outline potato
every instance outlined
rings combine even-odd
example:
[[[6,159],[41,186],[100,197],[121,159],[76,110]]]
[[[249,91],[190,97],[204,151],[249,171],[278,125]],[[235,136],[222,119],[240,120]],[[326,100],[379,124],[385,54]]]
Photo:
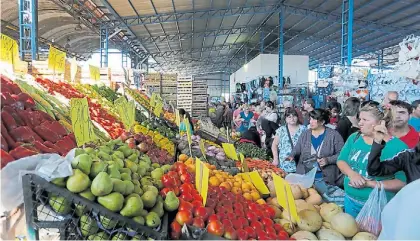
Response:
[[[315,232],[319,230],[322,226],[322,218],[316,211],[310,210],[303,210],[298,213],[300,220],[298,223],[298,227],[302,230],[311,232]]]
[[[314,188],[310,188],[308,189],[309,197],[311,195],[318,194],[318,193]]]
[[[332,203],[327,203],[329,204],[321,205],[321,207],[320,214],[324,221],[329,222],[331,222],[332,217],[337,214],[343,212],[342,208],[337,205],[338,204]]]
[[[315,205],[319,205],[323,202],[322,197],[318,194],[312,194],[307,198],[306,197],[305,201],[311,204]]]
[[[295,233],[290,237],[295,239],[298,240],[318,240],[316,236],[312,233],[307,231],[299,231]]]
[[[360,232],[356,234],[352,239],[353,240],[377,240],[377,237],[374,235],[370,233],[366,232]]]
[[[358,231],[358,226],[354,218],[350,215],[346,213],[338,213],[331,218],[331,228],[335,230],[342,234],[344,237],[349,238],[354,236]]]
[[[276,197],[276,193],[274,184],[273,180],[270,180],[267,184],[267,186],[270,192],[270,197],[274,197],[272,198]]]
[[[297,229],[290,220],[282,219],[280,219],[279,222],[275,222],[279,224],[280,224],[289,235],[291,235],[296,232]]]
[[[302,199],[303,195],[301,190],[299,186],[299,185],[292,184],[291,187],[292,194],[295,200],[300,199]]]
[[[322,227],[323,228],[328,229],[332,229],[331,224],[327,222],[323,222]]]
[[[328,229],[321,229],[317,232],[317,236],[319,240],[345,240],[345,238],[338,232],[334,230]]]
[[[282,208],[281,207],[278,202],[276,197],[273,197],[275,198],[271,198],[269,201],[267,198],[267,204],[278,207],[278,208]]]
[[[309,210],[317,211],[317,209],[312,204],[308,203],[304,200],[295,200],[295,203],[297,208],[297,212],[301,211],[302,210],[308,209]]]
[[[299,186],[301,190],[302,194],[302,198],[305,199],[310,196],[309,195],[308,189],[301,186]]]
[[[318,213],[320,213],[320,211],[321,207],[318,205],[314,205],[314,206]]]

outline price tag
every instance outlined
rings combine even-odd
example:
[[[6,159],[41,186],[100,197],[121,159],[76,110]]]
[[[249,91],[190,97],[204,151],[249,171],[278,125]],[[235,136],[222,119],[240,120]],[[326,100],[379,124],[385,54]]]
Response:
[[[76,58],[72,58],[70,61],[70,80],[71,82],[75,82],[75,80],[77,73],[78,67],[77,63]]]
[[[134,125],[135,119],[135,105],[133,101],[127,102],[127,100],[123,96],[114,101],[114,106],[117,110],[119,114],[120,118],[124,125],[126,129],[126,130],[130,130],[133,125]]]
[[[152,95],[150,99],[150,102],[149,103],[151,107],[154,107],[156,103],[155,103],[157,95],[156,93],[152,93]]]
[[[263,180],[257,171],[252,171],[254,172],[250,172],[249,175],[252,181],[252,182],[258,191],[262,194],[270,194],[270,192],[268,188],[265,184]]]
[[[76,139],[77,145],[80,146],[84,145],[86,143],[93,141],[97,138],[94,132],[93,124],[90,118],[89,113],[88,103],[86,98],[72,98],[70,101],[70,113],[73,131]]]
[[[196,171],[195,180],[196,188],[203,200],[203,204],[205,207],[207,198],[208,190],[208,186],[209,176],[210,170],[199,160],[201,159],[196,158]]]
[[[206,158],[206,152],[204,142],[204,140],[200,138],[199,147],[204,158],[204,159],[208,160]]]
[[[100,68],[95,66],[89,65],[90,75],[91,80],[98,81],[100,80]]]
[[[179,111],[177,108],[175,111],[176,117],[176,121],[175,119],[176,122],[176,124],[179,128],[180,124],[180,116]]]
[[[244,172],[249,172],[249,167],[248,169],[247,162],[245,160],[244,155],[241,153],[239,153],[239,159],[240,159],[243,171]]]
[[[296,206],[294,198],[291,189],[290,185],[282,178],[279,176],[273,173],[272,175],[276,193],[278,204],[288,211],[289,215],[289,220],[290,220],[294,223],[296,223],[300,221],[300,219],[298,215]]]
[[[15,62],[18,58],[18,48],[17,43],[15,40],[4,34],[1,34],[0,43],[0,51],[1,49],[0,56],[0,60],[1,62],[9,64],[13,66]]]
[[[54,73],[64,73],[65,71],[65,65],[66,57],[66,53],[57,49],[51,45],[50,46],[48,58],[48,67],[49,69],[54,71]]]
[[[163,104],[164,106],[163,102],[160,102],[158,100],[154,108],[154,113],[156,117],[160,117],[160,116],[163,111]]]
[[[239,160],[237,154],[236,150],[233,144],[229,143],[222,143],[222,146],[227,157],[233,160],[237,161]]]

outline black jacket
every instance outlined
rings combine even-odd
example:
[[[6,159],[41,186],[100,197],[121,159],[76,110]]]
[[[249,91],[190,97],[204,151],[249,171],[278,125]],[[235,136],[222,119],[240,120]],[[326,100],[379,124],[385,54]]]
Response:
[[[337,124],[336,132],[337,131],[338,131],[342,137],[344,141],[345,142],[346,142],[349,136],[359,130],[359,128],[355,127],[353,127],[351,122],[346,115],[345,117],[340,118]]]
[[[394,174],[399,171],[404,171],[407,178],[407,184],[420,178],[420,145],[418,145],[413,149],[408,149],[403,151],[399,153],[391,159],[381,162],[380,159],[381,152],[385,145],[378,144],[374,141],[368,160],[368,166],[367,170],[369,175],[374,176],[383,176],[390,175]]]

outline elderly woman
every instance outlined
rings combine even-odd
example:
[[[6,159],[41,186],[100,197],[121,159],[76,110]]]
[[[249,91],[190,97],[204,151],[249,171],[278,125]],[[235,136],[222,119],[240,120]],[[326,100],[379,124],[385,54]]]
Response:
[[[338,156],[344,144],[342,138],[338,132],[332,129],[325,127],[329,120],[329,115],[328,111],[321,109],[316,109],[309,112],[309,122],[310,128],[302,133],[290,156],[297,161],[296,173],[300,174],[304,174],[315,168],[317,169],[316,176],[315,175],[316,181],[325,181],[327,184],[341,187],[343,184],[343,176],[338,168],[336,164]]]
[[[242,108],[243,111],[235,118],[235,123],[241,122],[237,130],[238,132],[243,133],[247,130],[248,130],[252,122],[253,123],[256,121],[252,118],[254,117],[254,113],[251,111],[250,110],[248,105],[244,105]]]
[[[277,129],[271,148],[273,155],[273,164],[280,167],[285,171],[289,173],[296,172],[296,165],[294,161],[285,161],[290,155],[294,146],[296,145],[300,136],[307,128],[299,123],[297,111],[293,108],[290,107],[286,109],[284,116],[285,116],[286,124]]]

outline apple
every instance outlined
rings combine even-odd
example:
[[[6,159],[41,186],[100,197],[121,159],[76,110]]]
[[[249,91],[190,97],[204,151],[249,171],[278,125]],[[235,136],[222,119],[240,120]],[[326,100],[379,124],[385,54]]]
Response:
[[[252,227],[248,226],[249,227],[245,227],[244,230],[248,233],[248,237],[252,239],[255,239],[256,237],[256,232]]]
[[[207,232],[214,235],[218,236],[222,236],[224,233],[224,229],[223,225],[220,221],[216,220],[217,221],[212,221],[208,223],[207,228]]]
[[[243,227],[243,225],[238,219],[234,219],[232,222],[233,227],[237,230],[240,229],[244,228]]]
[[[230,227],[226,227],[225,230],[224,236],[223,237],[230,240],[237,240],[238,235],[237,234],[237,233],[234,228]]]
[[[205,226],[204,221],[202,217],[195,217],[193,220],[193,221],[192,225],[199,228],[204,228]]]
[[[236,230],[237,234],[239,240],[247,240],[248,238],[248,233],[243,229],[238,229],[240,230]]]
[[[206,208],[201,206],[202,207],[197,207],[194,212],[194,217],[200,217],[205,221],[206,221],[209,215],[208,216],[208,212]]]

